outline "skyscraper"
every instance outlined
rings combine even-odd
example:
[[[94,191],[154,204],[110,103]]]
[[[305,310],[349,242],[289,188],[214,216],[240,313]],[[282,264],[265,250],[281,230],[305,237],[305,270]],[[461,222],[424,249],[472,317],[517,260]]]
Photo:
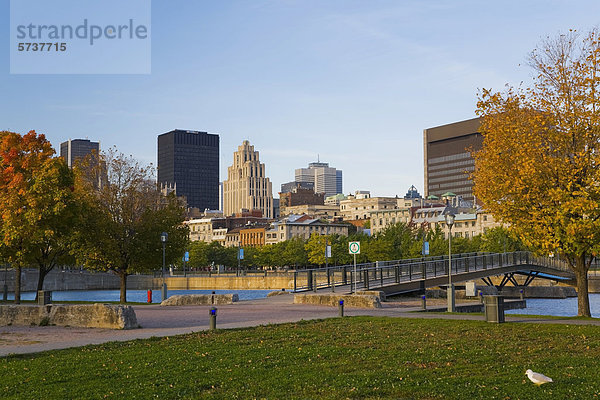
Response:
[[[174,130],[158,136],[158,182],[163,186],[169,186],[174,188],[177,196],[184,196],[189,207],[195,207],[201,210],[208,209],[215,210],[219,209],[219,135],[204,132],[185,130]]]
[[[309,182],[314,184],[314,193],[323,193],[325,197],[335,195],[343,192],[342,183],[342,171],[332,167],[331,168],[328,163],[315,162],[317,163],[310,163],[307,168],[295,169],[295,182]]]
[[[69,167],[73,167],[74,163],[78,160],[82,159],[93,152],[98,154],[100,150],[100,146],[99,142],[93,142],[87,139],[68,139],[70,140],[61,143],[60,148],[60,156],[65,159]]]
[[[475,164],[471,152],[481,149],[484,137],[478,132],[480,125],[479,117],[467,120],[431,128],[424,130],[424,177],[425,196],[435,195],[439,197],[449,192],[461,197],[465,200],[473,202],[474,198],[472,191],[473,182],[469,178],[469,174],[473,172]]]
[[[245,140],[233,155],[233,165],[228,168],[228,179],[223,182],[224,200],[224,215],[227,216],[240,212],[244,209],[251,211],[254,210],[261,210],[265,218],[273,218],[273,205],[272,184],[265,174],[265,165],[259,162],[259,152],[254,150],[254,146],[250,145],[249,141]]]

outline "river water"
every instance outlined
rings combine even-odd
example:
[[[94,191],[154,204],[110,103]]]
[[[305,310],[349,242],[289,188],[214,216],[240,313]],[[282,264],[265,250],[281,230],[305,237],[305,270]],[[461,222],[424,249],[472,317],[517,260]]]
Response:
[[[79,291],[56,291],[52,292],[52,300],[57,302],[64,301],[79,301],[102,302],[118,302],[120,298],[120,290],[83,290]],[[228,294],[237,293],[240,301],[258,299],[267,297],[267,294],[274,290],[214,290],[215,294]],[[127,302],[147,302],[147,290],[127,290]],[[202,294],[211,294],[213,290],[168,290],[168,296],[179,295]],[[161,303],[161,290],[152,290],[152,303]],[[24,292],[20,295],[22,300],[35,300],[35,292]],[[14,294],[9,294],[8,299],[13,300]]]

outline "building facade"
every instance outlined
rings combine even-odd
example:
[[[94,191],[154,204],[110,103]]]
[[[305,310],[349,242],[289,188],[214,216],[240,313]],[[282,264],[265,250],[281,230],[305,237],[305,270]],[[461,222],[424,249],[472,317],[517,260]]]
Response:
[[[465,200],[474,203],[474,197],[472,191],[473,183],[468,177],[474,170],[474,160],[471,153],[482,148],[483,138],[478,131],[480,127],[480,122],[479,118],[472,119],[450,124],[427,129],[423,131],[424,154],[424,171],[425,197],[433,195],[439,197],[444,193],[451,192]]]
[[[365,220],[370,218],[370,214],[375,211],[397,209],[397,198],[393,197],[371,197],[367,192],[357,191],[355,195],[348,196],[347,199],[340,201],[340,212],[344,220]]]
[[[335,195],[339,193],[343,193],[342,180],[342,171],[332,167],[331,168],[328,163],[315,162],[317,163],[310,163],[307,168],[295,169],[295,182],[306,182],[313,183],[315,193],[322,193],[325,197]]]
[[[94,153],[98,155],[100,151],[100,142],[93,142],[87,139],[68,139],[70,140],[61,143],[60,148],[60,156],[66,161],[68,166],[72,168],[77,160],[80,160],[84,158],[88,155]]]
[[[243,210],[261,210],[264,217],[269,218],[273,218],[273,204],[272,185],[269,178],[265,175],[265,165],[259,162],[259,151],[254,151],[254,147],[246,139],[233,155],[233,163],[228,169],[228,179],[223,182],[224,212],[226,216],[241,212]]]
[[[174,130],[158,136],[158,181],[161,186],[169,185],[175,188],[176,195],[185,197],[188,207],[193,207],[202,210],[208,209],[213,210],[219,210],[219,135],[204,132],[184,130]]]
[[[300,205],[324,205],[324,197],[323,193],[316,193],[311,189],[305,189],[298,187],[289,192],[280,193],[280,207],[283,208]]]

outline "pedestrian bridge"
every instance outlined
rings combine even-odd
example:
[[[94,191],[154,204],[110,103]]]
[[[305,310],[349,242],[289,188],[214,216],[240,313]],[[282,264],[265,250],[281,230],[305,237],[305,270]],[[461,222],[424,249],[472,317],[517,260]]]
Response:
[[[448,270],[451,262],[451,278],[453,284],[479,279],[483,280],[487,285],[501,288],[508,284],[518,285],[514,275],[522,275],[526,277],[523,286],[527,286],[536,278],[549,279],[574,284],[576,278],[567,263],[552,257],[538,257],[529,252],[520,251],[507,253],[473,253],[452,255],[451,260],[446,256],[390,261],[352,265],[337,266],[294,271],[294,291],[337,291],[347,293],[357,290],[380,290],[390,295],[422,290],[427,288],[447,285],[449,281]],[[495,276],[503,276],[500,284],[494,285],[490,279]]]

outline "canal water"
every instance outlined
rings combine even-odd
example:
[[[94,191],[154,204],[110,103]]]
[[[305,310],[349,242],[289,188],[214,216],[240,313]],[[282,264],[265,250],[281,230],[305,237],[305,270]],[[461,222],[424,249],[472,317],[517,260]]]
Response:
[[[52,300],[57,302],[64,301],[79,301],[102,302],[118,302],[120,298],[120,290],[95,290],[75,291],[56,291],[52,292]],[[215,294],[228,294],[237,293],[240,301],[258,299],[267,297],[267,294],[274,290],[214,290]],[[127,302],[147,302],[147,290],[127,290]],[[211,294],[213,290],[168,290],[168,296],[179,295],[204,294]],[[161,290],[152,290],[152,303],[161,303]],[[24,292],[20,295],[22,300],[35,300],[35,292]],[[13,300],[15,295],[9,294],[8,299]]]
[[[572,298],[560,299],[526,299],[527,308],[525,309],[509,310],[504,313],[509,314],[538,315],[563,316],[577,316],[577,297],[570,297]],[[596,318],[600,318],[600,294],[590,294],[589,297],[592,317]]]

